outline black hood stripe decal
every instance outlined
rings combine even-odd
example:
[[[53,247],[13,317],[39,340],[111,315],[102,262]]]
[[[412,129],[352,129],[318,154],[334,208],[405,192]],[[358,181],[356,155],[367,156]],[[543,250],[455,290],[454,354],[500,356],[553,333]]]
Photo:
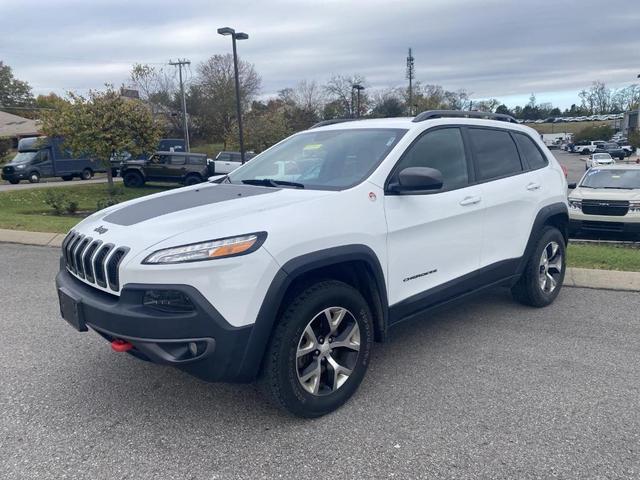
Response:
[[[256,186],[223,184],[203,184],[200,188],[184,191],[178,190],[174,193],[142,201],[122,208],[106,216],[103,221],[124,226],[130,226],[160,216],[205,205],[237,199],[272,193],[280,189]]]

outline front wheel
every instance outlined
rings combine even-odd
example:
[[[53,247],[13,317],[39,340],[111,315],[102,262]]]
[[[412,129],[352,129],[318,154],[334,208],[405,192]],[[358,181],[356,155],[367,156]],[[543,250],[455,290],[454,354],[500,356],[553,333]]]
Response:
[[[144,186],[144,179],[140,173],[133,171],[127,172],[123,175],[123,182],[125,186],[130,187],[136,188]]]
[[[86,168],[82,171],[81,175],[81,179],[84,180],[88,180],[92,178],[93,174],[93,173],[90,169]]]
[[[561,232],[556,227],[546,226],[543,231],[526,265],[521,277],[511,290],[515,299],[524,304],[535,307],[543,307],[552,303],[558,295],[563,283],[566,265],[565,240]]]
[[[32,183],[39,183],[40,179],[40,176],[38,172],[31,172],[29,176],[29,182]]]
[[[330,280],[317,283],[302,291],[291,300],[280,318],[266,355],[263,371],[263,384],[276,405],[297,416],[309,418],[318,417],[337,409],[349,399],[357,389],[366,373],[373,339],[373,331],[370,309],[358,290],[342,282]]]

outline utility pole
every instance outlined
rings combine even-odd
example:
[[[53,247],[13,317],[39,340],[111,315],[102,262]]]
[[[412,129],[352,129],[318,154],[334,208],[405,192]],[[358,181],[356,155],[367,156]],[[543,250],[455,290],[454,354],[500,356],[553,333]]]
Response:
[[[412,48],[409,48],[407,57],[406,62],[406,76],[409,81],[409,96],[408,94],[409,100],[409,115],[412,116],[413,104],[413,95],[412,86],[414,75],[414,58],[412,55]]]
[[[183,121],[183,129],[186,151],[189,152],[190,150],[189,134],[188,129],[188,123],[186,105],[186,100],[183,81],[182,68],[183,66],[190,65],[190,61],[185,59],[179,59],[175,62],[169,61],[169,65],[178,66],[179,70],[179,76],[180,88],[182,99]]]

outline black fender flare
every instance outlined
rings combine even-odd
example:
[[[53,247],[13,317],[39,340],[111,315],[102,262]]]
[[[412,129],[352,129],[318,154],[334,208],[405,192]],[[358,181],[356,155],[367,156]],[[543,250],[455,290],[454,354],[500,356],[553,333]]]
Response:
[[[141,175],[143,179],[146,179],[146,174],[145,176],[144,171],[142,168],[135,166],[131,166],[123,169],[121,169],[120,175],[123,179],[125,174],[131,172],[135,172]]]
[[[370,247],[360,244],[353,244],[326,249],[305,254],[287,261],[278,271],[274,277],[267,291],[252,329],[238,373],[238,380],[250,381],[257,376],[277,319],[278,312],[287,291],[294,281],[306,273],[320,268],[352,261],[363,261],[369,268],[374,278],[381,305],[381,309],[383,336],[388,324],[388,304],[385,277],[377,255]]]
[[[518,276],[522,274],[535,247],[541,232],[544,226],[549,224],[549,220],[553,217],[560,215],[564,217],[565,225],[561,232],[568,243],[568,223],[569,219],[568,212],[568,208],[566,204],[561,202],[557,202],[543,207],[538,213],[534,221],[528,241],[523,255],[518,266],[517,272]]]

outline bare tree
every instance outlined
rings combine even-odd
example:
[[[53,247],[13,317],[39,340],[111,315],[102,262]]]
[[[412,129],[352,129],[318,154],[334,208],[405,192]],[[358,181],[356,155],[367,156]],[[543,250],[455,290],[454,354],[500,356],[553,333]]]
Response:
[[[330,102],[337,102],[341,107],[344,116],[351,117],[355,115],[354,85],[367,86],[366,79],[362,76],[356,74],[351,76],[337,75],[333,75],[324,87],[326,93]],[[368,110],[368,98],[366,93],[361,92],[360,103],[362,112]]]

